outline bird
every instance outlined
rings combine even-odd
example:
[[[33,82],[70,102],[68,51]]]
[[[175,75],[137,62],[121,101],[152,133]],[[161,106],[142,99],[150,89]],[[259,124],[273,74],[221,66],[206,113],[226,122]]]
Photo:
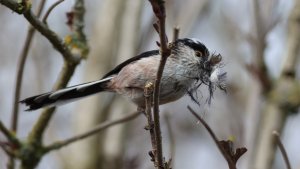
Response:
[[[206,46],[199,40],[194,38],[182,38],[168,44],[170,51],[170,55],[167,59],[163,72],[161,80],[161,85],[159,97],[159,101],[160,105],[175,101],[188,94],[194,102],[199,103],[194,96],[194,94],[201,85],[206,85],[211,96],[212,96],[216,88],[226,91],[226,73],[223,69],[222,57],[220,54],[210,53]],[[120,64],[106,74],[99,80],[85,83],[33,96],[20,101],[23,104],[27,106],[27,111],[31,111],[46,107],[51,107],[71,102],[95,94],[103,92],[112,92],[124,96],[130,100],[140,108],[145,108],[145,103],[144,88],[147,83],[155,83],[156,75],[161,57],[160,50],[158,49],[144,52],[125,61]]]

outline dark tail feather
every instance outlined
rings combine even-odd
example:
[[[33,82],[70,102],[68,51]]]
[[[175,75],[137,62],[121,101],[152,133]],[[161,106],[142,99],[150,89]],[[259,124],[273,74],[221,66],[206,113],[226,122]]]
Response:
[[[106,83],[111,80],[111,77],[109,77],[101,80],[87,83],[69,87],[52,92],[50,92],[30,97],[25,99],[21,101],[19,101],[29,107],[26,111],[28,111],[37,110],[37,109],[48,106],[54,106],[71,102],[81,98],[95,94],[99,92],[104,91],[105,83]]]

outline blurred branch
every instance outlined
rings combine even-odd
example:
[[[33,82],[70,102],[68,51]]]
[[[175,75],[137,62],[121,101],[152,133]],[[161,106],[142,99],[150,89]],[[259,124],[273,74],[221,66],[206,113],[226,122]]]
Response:
[[[20,143],[13,133],[11,131],[10,132],[8,128],[6,128],[2,122],[1,120],[0,123],[0,130],[4,135],[10,143],[14,144],[16,147],[20,146]]]
[[[50,145],[45,147],[45,152],[48,152],[54,150],[59,149],[70,144],[75,142],[81,140],[98,133],[99,132],[112,126],[130,121],[131,120],[132,120],[140,115],[140,112],[136,112],[125,116],[119,119],[111,121],[107,121],[103,123],[100,124],[93,129],[84,133],[78,135],[62,141],[58,141]]]
[[[253,7],[254,21],[255,31],[256,29],[255,36],[255,42],[250,44],[255,48],[256,51],[255,56],[256,62],[254,65],[250,65],[251,69],[248,69],[259,81],[263,89],[264,94],[265,93],[269,92],[273,84],[266,65],[264,58],[264,52],[267,44],[266,43],[266,37],[269,32],[274,28],[279,20],[279,15],[275,18],[271,18],[271,17],[274,12],[275,8],[269,8],[272,10],[268,11],[268,14],[263,15],[263,11],[266,7],[262,9],[262,6],[259,5],[260,1],[258,0],[253,0]],[[269,6],[273,6],[272,4],[268,3]],[[266,17],[264,21],[264,16]],[[251,37],[250,34],[249,37]]]
[[[9,8],[13,11],[19,14],[23,14],[25,11],[26,10],[27,10],[24,5],[24,4],[21,3],[14,0],[0,0],[0,3],[5,6]]]
[[[23,15],[34,28],[47,38],[54,47],[56,49],[61,53],[64,59],[69,61],[72,62],[79,62],[79,61],[78,57],[73,57],[73,56],[68,47],[58,35],[54,32],[48,28],[48,26],[38,19],[38,17],[34,15],[30,9],[31,4],[26,4],[18,3],[12,0],[0,0],[0,3],[6,6],[15,12],[19,14],[23,14]]]
[[[190,106],[187,106],[188,110],[199,120],[209,133],[212,138],[220,151],[227,162],[229,167],[229,169],[236,169],[236,165],[238,160],[247,150],[245,147],[237,148],[235,151],[233,148],[233,142],[229,140],[227,141],[223,141],[225,140],[219,141],[218,139],[212,130],[209,126]]]
[[[159,29],[160,44],[160,48],[161,58],[157,73],[156,78],[154,89],[154,102],[153,106],[154,128],[155,133],[156,149],[156,156],[157,158],[155,160],[157,164],[158,169],[165,169],[164,164],[162,148],[161,131],[160,127],[159,106],[160,84],[165,64],[169,55],[170,55],[170,50],[168,47],[165,29],[165,21],[166,17],[165,8],[165,1],[163,0],[149,0],[152,6],[153,11],[156,16],[158,20],[158,25],[157,23],[155,24]]]
[[[11,123],[11,130],[17,133],[18,122],[19,112],[19,103],[21,90],[23,75],[25,64],[31,44],[35,31],[34,27],[30,26],[29,26],[24,45],[20,54],[17,68],[17,72],[15,88],[15,92],[13,105],[13,109]],[[46,0],[42,0],[39,4],[38,9],[37,7],[36,17],[38,18],[40,17],[45,4]],[[9,168],[13,169],[15,165],[12,156],[11,156],[8,164]]]
[[[42,20],[43,23],[46,24],[47,24],[47,21],[48,17],[54,8],[64,1],[65,0],[60,0],[56,2],[49,7],[44,16]]]
[[[12,119],[11,127],[12,131],[17,132],[17,127],[19,108],[19,104],[21,88],[22,83],[23,75],[25,64],[28,54],[31,44],[35,31],[34,27],[30,26],[29,26],[25,41],[22,51],[19,57],[19,60],[17,70],[17,75],[15,87],[15,93],[13,106]],[[40,3],[38,8],[37,9],[37,16],[35,17],[39,18],[44,7],[45,3],[46,0],[42,0]]]
[[[290,164],[288,156],[283,144],[282,145],[282,141],[281,141],[279,133],[277,131],[273,131],[273,135],[276,140],[276,142],[279,148],[284,159],[284,161],[286,165],[287,169],[291,169],[291,164]]]
[[[83,17],[85,12],[84,5],[84,0],[79,0],[75,1],[72,11],[68,13],[68,25],[72,33],[66,37],[66,43],[64,43],[60,37],[51,30],[49,29],[47,25],[41,22],[37,17],[41,15],[41,10],[36,17],[30,10],[31,5],[31,1],[23,1],[19,3],[15,3],[9,0],[1,0],[0,3],[21,14],[30,22],[32,26],[36,29],[49,40],[52,44],[62,55],[64,59],[64,64],[59,76],[54,86],[54,90],[57,90],[66,86],[68,82],[73,74],[77,65],[79,64],[80,60],[86,56],[88,52],[88,48],[85,36],[83,32],[84,22]],[[21,168],[31,169],[36,167],[45,152],[44,148],[42,145],[42,137],[47,126],[54,112],[55,108],[49,108],[44,110],[29,134],[27,142],[20,149],[20,151],[16,150],[21,161]],[[29,37],[24,48],[24,59],[28,52],[30,41],[33,35],[34,30],[32,28],[32,32]]]
[[[288,38],[287,43],[288,45],[287,52],[281,73],[282,76],[287,76],[294,77],[296,73],[297,61],[298,56],[299,52],[300,40],[300,11],[298,10],[300,7],[300,0],[296,0],[295,3],[294,7],[289,17],[288,30]]]
[[[180,30],[181,29],[177,26],[176,25],[173,29],[173,38],[172,42],[174,42],[178,39]]]
[[[72,56],[74,58],[79,55],[79,59],[84,57],[87,53],[86,54],[87,47],[86,40],[85,36],[83,32],[83,16],[85,12],[83,0],[77,0],[75,3],[71,12],[72,16],[68,21],[71,31],[72,29],[72,34],[68,36],[68,41],[66,42],[68,45],[70,50],[66,50],[69,52],[71,51],[73,53]],[[29,138],[30,142],[32,142],[40,144],[41,140],[42,140],[42,136],[54,112],[55,108],[48,108],[45,109],[30,133]],[[54,90],[57,90],[66,86],[68,82],[73,74],[76,67],[79,63],[80,60],[74,59],[78,62],[73,62],[69,60],[64,60],[64,65],[56,82],[54,86]]]
[[[12,159],[16,158],[15,157],[15,154],[14,153],[11,149],[7,148],[7,144],[0,142],[0,146],[2,149],[7,155],[9,157]],[[14,168],[15,165],[12,163],[10,163],[6,166],[9,168]]]
[[[288,30],[286,48],[287,53],[285,55],[286,60],[283,64],[283,68],[277,81],[274,81],[272,87],[266,96],[267,102],[264,108],[263,116],[261,118],[261,122],[258,131],[257,141],[254,154],[255,161],[253,162],[256,166],[257,169],[262,169],[271,168],[274,160],[276,145],[274,141],[274,137],[270,134],[275,130],[281,132],[285,126],[286,120],[289,114],[293,112],[297,111],[300,105],[299,102],[300,94],[299,81],[295,78],[296,70],[297,56],[299,55],[300,39],[300,13],[298,9],[300,8],[300,0],[297,0],[291,13],[289,19],[288,26]]]

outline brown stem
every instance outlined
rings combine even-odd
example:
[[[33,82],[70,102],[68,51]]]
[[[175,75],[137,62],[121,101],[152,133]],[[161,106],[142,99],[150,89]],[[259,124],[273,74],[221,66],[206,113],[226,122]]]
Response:
[[[60,0],[51,5],[47,11],[46,12],[42,20],[43,23],[47,24],[47,21],[48,17],[54,8],[64,1],[65,0]]]
[[[173,28],[173,38],[172,42],[175,42],[179,37],[180,28],[177,26]]]
[[[0,3],[6,6],[15,12],[20,13],[18,14],[23,14],[24,16],[31,25],[45,37],[49,40],[49,41],[54,47],[57,50],[61,53],[65,60],[76,61],[78,61],[73,58],[72,54],[69,49],[60,37],[54,32],[50,29],[49,30],[48,26],[41,21],[33,14],[31,10],[25,8],[21,3],[17,3],[16,1],[8,0],[0,0]]]
[[[279,133],[277,131],[273,131],[273,135],[276,140],[277,143],[282,155],[287,168],[287,169],[291,169],[291,164],[290,164],[288,156],[284,146],[282,143],[282,141],[281,141]]]
[[[31,44],[35,31],[35,29],[31,26],[29,26],[24,45],[21,53],[19,58],[17,70],[17,74],[15,88],[14,100],[13,105],[13,109],[11,123],[11,130],[16,133],[17,133],[18,122],[19,112],[19,103],[21,90],[23,75],[25,64]],[[38,8],[37,9],[37,18],[39,18],[41,14],[45,4],[46,0],[42,0],[40,3]],[[13,156],[10,156],[10,159],[8,165],[10,169],[14,169],[15,167]]]
[[[119,119],[111,121],[107,121],[100,124],[93,129],[84,133],[78,135],[62,141],[58,141],[50,145],[45,147],[45,151],[46,153],[50,151],[59,149],[70,144],[75,142],[81,140],[98,133],[98,132],[103,131],[103,130],[115,125],[130,121],[131,120],[132,120],[140,115],[140,112],[136,112],[125,116]]]
[[[26,37],[24,45],[21,53],[19,59],[17,70],[17,76],[16,80],[15,91],[13,107],[11,128],[16,134],[17,130],[18,116],[19,108],[19,104],[21,88],[22,83],[23,75],[25,64],[28,54],[31,44],[35,31],[35,29],[31,26],[29,26],[28,32]],[[40,3],[38,8],[37,9],[37,16],[35,17],[39,18],[41,14],[44,7],[45,3],[46,0],[42,0]]]
[[[156,142],[156,148],[157,146],[156,155],[156,161],[159,169],[163,169],[164,168],[164,164],[162,148],[161,130],[160,127],[159,106],[160,85],[161,79],[165,65],[167,59],[170,54],[170,49],[168,48],[166,35],[165,28],[165,20],[166,16],[164,3],[166,3],[162,0],[149,0],[152,6],[154,13],[158,19],[159,24],[159,28],[160,46],[161,58],[156,77],[154,92],[154,101],[153,107],[154,123],[154,127]]]
[[[77,40],[76,43],[81,43],[81,44],[80,48],[73,44],[76,42],[71,41],[68,45],[70,46],[63,52],[71,53],[70,58],[65,56],[64,65],[56,83],[54,86],[53,90],[57,90],[66,87],[66,86],[74,72],[76,67],[79,63],[81,58],[83,58],[83,51],[87,50],[86,38],[83,32],[84,20],[83,18],[85,10],[84,8],[84,4],[82,0],[77,0],[74,5],[72,11],[70,11],[74,13],[74,17],[72,21],[73,24],[68,26],[72,26],[72,33],[70,37],[76,36]],[[52,116],[55,109],[56,108],[49,108],[44,110],[42,114],[33,128],[29,136],[29,140],[31,143],[35,143],[40,144],[42,140],[42,136]],[[70,50],[72,50],[74,46],[76,49],[74,53],[74,57]],[[76,51],[81,50],[80,54]],[[82,57],[75,56],[78,55]],[[43,23],[40,25],[44,25]],[[24,15],[25,16],[26,12]]]
[[[1,120],[0,123],[0,130],[4,135],[10,143],[14,144],[14,146],[18,147],[20,144],[18,140],[16,138],[14,134],[10,131],[5,126],[2,122]]]
[[[198,119],[208,132],[219,149],[225,159],[226,159],[225,155],[222,148],[219,143],[218,139],[211,128],[210,127],[203,119],[204,118],[202,118],[189,106],[187,106],[188,110]]]
[[[150,82],[145,85],[144,93],[145,99],[145,103],[146,107],[145,108],[145,112],[147,117],[148,125],[144,128],[147,130],[149,130],[151,141],[152,150],[149,155],[150,155],[152,159],[153,157],[155,158],[150,160],[153,161],[156,167],[157,165],[155,159],[157,152],[156,154],[157,148],[155,138],[154,123],[152,115],[151,109],[153,98],[153,90],[154,86],[153,83]]]
[[[187,106],[188,110],[197,118],[206,129],[210,135],[217,146],[219,150],[227,162],[230,169],[236,169],[236,164],[235,164],[238,158],[245,152],[240,153],[242,154],[237,154],[239,155],[236,160],[236,161],[235,161],[231,158],[236,156],[231,156],[231,154],[227,154],[229,153],[225,150],[224,146],[226,142],[224,141],[219,141],[218,139],[211,128],[210,127],[193,109],[189,106]]]
[[[23,14],[24,13],[26,9],[22,4],[17,2],[18,1],[12,0],[0,0],[0,3],[9,8],[13,11],[19,14]]]

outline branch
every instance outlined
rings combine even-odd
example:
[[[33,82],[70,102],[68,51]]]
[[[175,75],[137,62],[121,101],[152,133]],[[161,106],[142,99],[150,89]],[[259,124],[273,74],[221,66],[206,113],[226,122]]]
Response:
[[[112,126],[126,122],[132,120],[140,115],[140,112],[136,112],[125,116],[119,119],[111,121],[107,121],[103,123],[100,124],[93,129],[84,133],[78,135],[62,141],[58,141],[50,145],[45,147],[45,151],[46,153],[52,151],[52,150],[56,150],[68,145],[77,141],[81,140],[98,133],[99,132]]]
[[[180,28],[177,26],[173,28],[173,38],[172,42],[175,42],[179,37]]]
[[[17,74],[15,88],[14,100],[13,105],[13,109],[11,123],[11,130],[17,133],[18,122],[19,112],[19,103],[21,90],[23,75],[25,64],[31,44],[35,31],[35,29],[31,26],[29,26],[24,45],[21,53],[19,57],[18,65],[17,70]],[[37,9],[37,17],[39,18],[41,14],[45,4],[46,0],[42,0],[39,4],[38,8]],[[14,169],[15,168],[15,164],[13,156],[10,156],[10,159],[8,163],[8,168]]]
[[[15,144],[13,145],[17,147],[21,144],[20,143],[16,138],[14,134],[6,128],[2,122],[1,120],[0,122],[0,130],[4,135],[7,139],[9,141],[13,144]]]
[[[220,142],[212,130],[209,126],[190,106],[187,106],[188,110],[199,120],[209,133],[215,143],[220,151],[227,162],[229,167],[229,169],[236,169],[236,164],[238,160],[247,150],[245,147],[238,148],[235,150],[233,149],[233,145],[232,141],[226,140],[228,141],[221,140]]]
[[[53,89],[56,90],[66,87],[66,86],[74,72],[76,67],[79,63],[82,58],[87,54],[88,49],[85,36],[83,32],[83,25],[84,20],[83,16],[85,12],[83,0],[77,0],[74,5],[72,11],[68,13],[73,13],[73,17],[68,21],[70,27],[72,31],[72,34],[68,36],[68,41],[67,43],[69,47],[65,50],[60,52],[66,52],[70,54],[70,58],[65,58],[64,65],[56,82]],[[29,142],[41,144],[42,136],[54,112],[55,108],[49,108],[44,110],[37,122],[33,128],[29,136]],[[41,25],[46,26],[42,22]]]
[[[273,135],[276,140],[276,144],[277,143],[282,155],[287,168],[287,169],[291,169],[291,164],[290,164],[288,156],[283,144],[282,145],[282,141],[281,141],[279,133],[277,131],[273,131]]]
[[[0,3],[5,6],[9,8],[13,11],[19,14],[23,14],[26,9],[22,3],[18,3],[17,1],[13,0],[0,0]]]
[[[296,0],[295,3],[288,20],[288,31],[287,48],[287,53],[283,64],[283,68],[280,73],[281,73],[281,76],[291,77],[295,76],[296,72],[297,64],[299,59],[299,55],[300,37],[300,29],[299,31],[300,26],[299,22],[300,18],[300,11],[299,13],[300,1]]]
[[[79,62],[79,58],[73,56],[71,52],[67,46],[59,36],[54,32],[48,28],[48,26],[41,22],[31,11],[28,11],[24,13],[24,17],[30,22],[32,26],[36,29],[43,35],[47,38],[54,47],[57,50],[61,53],[64,59],[73,62]]]
[[[156,161],[159,169],[163,169],[164,168],[164,164],[162,148],[161,131],[160,126],[159,107],[160,85],[161,79],[166,61],[171,52],[169,48],[168,48],[166,35],[165,28],[165,20],[166,16],[164,3],[166,3],[162,0],[149,0],[152,6],[153,11],[157,18],[158,18],[159,28],[160,46],[161,58],[156,77],[154,92],[154,103],[153,108],[154,120],[154,124],[155,138],[157,148],[156,153],[157,153],[156,158],[157,156]]]
[[[152,151],[149,152],[150,158],[151,156],[151,161],[154,162],[155,167],[157,167],[156,160],[155,161],[157,154],[157,149],[155,137],[154,124],[154,122],[152,116],[151,107],[153,99],[153,90],[154,86],[153,83],[150,82],[146,84],[144,89],[145,103],[145,111],[148,123],[148,124],[145,128],[147,131],[148,129],[150,134],[151,140]]]
[[[256,51],[255,56],[257,66],[256,69],[258,74],[256,74],[260,83],[263,88],[263,92],[268,92],[272,86],[271,80],[269,76],[268,75],[269,73],[266,64],[264,60],[264,52],[266,45],[266,36],[268,32],[267,32],[265,27],[266,27],[262,17],[262,12],[258,0],[253,0],[254,25],[256,30],[255,30],[256,35],[255,44],[251,44],[254,45]]]
[[[2,149],[7,155],[8,156],[13,160],[15,158],[15,154],[11,149],[7,148],[7,144],[3,143],[0,142],[0,146]],[[8,169],[10,167],[14,167],[15,166],[14,163],[8,163]]]
[[[0,3],[9,8],[13,11],[23,15],[34,28],[47,38],[54,47],[54,48],[60,52],[65,60],[68,60],[74,62],[79,62],[79,61],[78,57],[73,57],[68,47],[58,35],[50,29],[49,29],[47,25],[40,21],[37,16],[35,16],[29,8],[25,6],[21,3],[17,3],[16,1],[10,0],[0,0]]]
[[[65,0],[60,0],[56,2],[52,5],[51,5],[45,14],[42,20],[43,23],[46,24],[47,24],[47,21],[48,17],[54,8],[64,1]]]
[[[22,83],[24,69],[28,54],[31,44],[35,31],[35,29],[31,26],[29,26],[25,41],[22,51],[19,57],[19,60],[17,70],[17,74],[15,88],[14,102],[13,105],[12,120],[11,127],[12,131],[17,132],[17,128],[19,109],[19,105],[20,95]],[[36,13],[37,13],[37,18],[39,18],[41,14],[44,7],[45,3],[46,0],[42,0],[40,3]]]

